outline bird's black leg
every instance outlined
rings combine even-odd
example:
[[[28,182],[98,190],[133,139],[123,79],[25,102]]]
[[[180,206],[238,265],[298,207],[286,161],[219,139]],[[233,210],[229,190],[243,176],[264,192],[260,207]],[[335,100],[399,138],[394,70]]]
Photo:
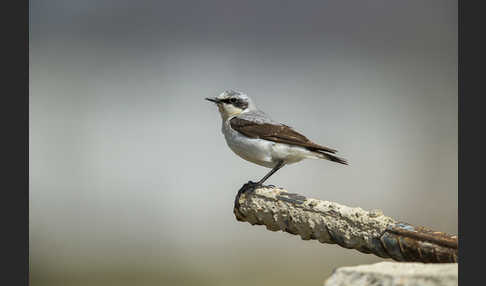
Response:
[[[277,164],[272,170],[268,173],[258,182],[257,183],[250,181],[242,186],[238,192],[235,199],[234,207],[237,209],[239,208],[239,199],[241,195],[249,191],[252,191],[256,189],[256,187],[260,186],[271,176],[277,171],[285,165],[284,161],[280,160]]]
[[[260,186],[271,176],[277,171],[282,168],[285,164],[283,160],[280,160],[275,167],[260,180],[257,184],[259,186]]]

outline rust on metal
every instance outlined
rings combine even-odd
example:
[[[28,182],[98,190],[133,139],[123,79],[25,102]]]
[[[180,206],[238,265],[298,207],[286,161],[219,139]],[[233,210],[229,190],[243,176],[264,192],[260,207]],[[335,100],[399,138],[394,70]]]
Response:
[[[419,262],[428,263],[453,263],[457,262],[458,249],[457,236],[450,235],[440,232],[433,231],[424,227],[418,227],[403,223],[399,223],[388,228],[380,239],[385,249],[392,259],[399,261]]]
[[[404,223],[399,223],[395,226],[390,228],[388,231],[400,235],[404,237],[408,237],[423,241],[427,241],[443,246],[458,249],[458,241],[457,236],[435,231],[424,227],[418,227],[414,226]]]

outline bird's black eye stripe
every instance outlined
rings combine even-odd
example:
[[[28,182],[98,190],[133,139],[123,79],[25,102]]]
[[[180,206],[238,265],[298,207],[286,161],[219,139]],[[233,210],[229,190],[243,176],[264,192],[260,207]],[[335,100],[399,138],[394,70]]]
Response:
[[[243,110],[247,108],[248,107],[248,103],[241,99],[232,97],[230,98],[228,98],[220,100],[221,103],[230,104],[236,107],[243,109]]]
[[[228,98],[226,99],[220,100],[220,102],[228,104],[232,103],[236,103],[237,101],[237,99],[235,98]]]

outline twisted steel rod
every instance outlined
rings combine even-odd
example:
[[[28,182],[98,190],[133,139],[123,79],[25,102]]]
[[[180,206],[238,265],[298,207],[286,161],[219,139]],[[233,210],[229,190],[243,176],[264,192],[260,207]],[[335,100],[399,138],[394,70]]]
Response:
[[[419,227],[398,221],[386,216],[380,210],[366,211],[360,208],[353,208],[332,202],[308,198],[298,194],[288,192],[282,188],[259,187],[254,190],[245,192],[239,192],[235,200],[234,213],[238,221],[245,221],[253,225],[265,225],[268,230],[275,231],[284,231],[296,235],[300,235],[303,240],[315,239],[322,243],[337,244],[342,247],[376,255],[383,258],[390,258],[397,261],[432,263],[457,263],[458,251],[458,241],[457,236],[431,230],[424,227]]]

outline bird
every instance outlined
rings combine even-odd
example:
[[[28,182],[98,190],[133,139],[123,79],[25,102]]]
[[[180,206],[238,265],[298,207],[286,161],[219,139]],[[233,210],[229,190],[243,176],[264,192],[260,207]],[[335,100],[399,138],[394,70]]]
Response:
[[[222,132],[229,148],[238,156],[252,163],[271,169],[264,177],[257,182],[250,181],[240,189],[239,194],[262,185],[267,179],[284,166],[296,163],[306,159],[324,159],[341,164],[348,165],[347,160],[334,155],[338,150],[315,143],[291,127],[274,120],[256,106],[253,100],[245,93],[233,90],[227,90],[215,97],[208,97],[204,99],[217,105],[222,121]]]

